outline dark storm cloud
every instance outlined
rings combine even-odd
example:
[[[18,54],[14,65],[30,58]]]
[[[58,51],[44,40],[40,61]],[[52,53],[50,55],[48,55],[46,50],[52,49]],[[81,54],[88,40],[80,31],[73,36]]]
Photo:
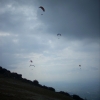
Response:
[[[0,0],[0,66],[5,68],[10,69],[16,72],[21,72],[25,78],[33,80],[33,78],[37,79],[42,82],[56,82],[53,84],[60,84],[60,88],[64,87],[63,90],[67,90],[66,85],[69,81],[68,89],[76,93],[81,87],[77,84],[77,88],[74,83],[78,83],[82,83],[82,87],[87,90],[88,89],[84,87],[86,82],[88,87],[89,86],[88,82],[91,84],[92,81],[97,83],[100,78],[99,76],[100,67],[99,69],[100,63],[100,56],[99,58],[100,50],[100,44],[99,46],[100,40],[100,17],[99,13],[100,5],[99,7],[100,1],[98,0]],[[37,67],[30,73],[29,68],[30,60],[33,60],[34,65]],[[43,6],[45,9],[45,13],[38,7]],[[93,84],[89,92],[94,91],[92,87],[98,85]],[[61,34],[61,36],[58,40],[57,33]],[[79,68],[79,64],[81,65],[81,69]],[[81,89],[80,92],[81,94]]]
[[[98,0],[86,0],[88,1],[80,0],[59,0],[29,0],[31,1],[25,0],[19,0],[21,1],[13,0],[5,0],[7,1],[1,0],[0,3],[0,9],[3,8],[4,8],[5,12],[1,13],[0,16],[0,28],[3,32],[5,30],[12,32],[18,32],[23,33],[27,31],[28,27],[27,25],[28,23],[24,14],[20,10],[20,8],[18,12],[18,7],[22,8],[26,6],[27,8],[31,7],[31,11],[33,8],[33,4],[36,8],[36,11],[38,11],[38,18],[49,28],[46,30],[53,34],[56,34],[61,33],[62,35],[63,36],[67,38],[76,38],[80,39],[89,38],[95,39],[96,38],[100,38],[100,16],[99,12],[100,6],[99,7],[100,1]],[[41,17],[39,6],[43,6],[45,9],[46,11]],[[12,5],[12,8],[16,10],[13,11],[5,9],[10,5]]]
[[[100,9],[100,5],[99,7],[100,1],[98,0],[86,0],[88,1],[80,0],[61,0],[63,1],[59,0],[38,0],[39,4],[44,6],[44,7],[46,10],[42,18],[40,15],[38,16],[43,22],[44,23],[48,26],[48,30],[54,34],[55,33],[61,33],[62,35],[63,36],[75,38],[79,38],[81,39],[88,38],[92,39],[96,38],[100,38]]]

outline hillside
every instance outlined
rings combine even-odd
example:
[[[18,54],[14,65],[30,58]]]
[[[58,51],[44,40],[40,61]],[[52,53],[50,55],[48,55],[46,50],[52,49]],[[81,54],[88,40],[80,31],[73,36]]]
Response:
[[[20,79],[12,78],[13,77],[8,77],[3,74],[0,74],[0,100],[73,100],[72,98],[62,94],[52,91],[39,87],[35,85],[30,84],[25,82]]]

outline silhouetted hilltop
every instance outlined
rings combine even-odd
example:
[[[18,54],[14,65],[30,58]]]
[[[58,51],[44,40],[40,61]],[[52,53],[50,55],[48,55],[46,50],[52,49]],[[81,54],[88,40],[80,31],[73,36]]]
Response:
[[[22,74],[14,73],[16,72],[11,72],[8,70],[4,68],[3,69],[0,65],[0,75],[7,78],[7,77],[13,79],[18,80],[22,82],[30,84],[34,86],[40,87],[44,89],[49,90],[58,94],[58,95],[61,94],[68,97],[72,98],[74,100],[87,100],[80,97],[79,96],[74,94],[75,95],[70,95],[69,93],[62,91],[56,92],[54,88],[52,87],[48,87],[44,85],[43,86],[40,84],[39,83],[37,80],[32,81],[25,78],[22,78]]]

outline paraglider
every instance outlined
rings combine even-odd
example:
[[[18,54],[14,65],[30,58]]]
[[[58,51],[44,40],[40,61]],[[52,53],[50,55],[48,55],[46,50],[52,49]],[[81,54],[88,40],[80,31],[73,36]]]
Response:
[[[61,36],[61,34],[57,34],[59,40],[59,36]]]
[[[45,11],[44,7],[40,6],[39,8],[41,8],[45,13]]]
[[[81,65],[79,65],[79,66],[81,70]]]
[[[35,68],[35,66],[30,64],[29,68],[30,66],[34,66]],[[30,60],[31,63],[34,63],[32,62],[34,61]]]
[[[57,36],[61,36],[61,34],[57,34]]]
[[[40,7],[43,11],[44,13],[45,11],[44,7],[40,6],[39,9]],[[41,15],[43,15],[42,13]]]

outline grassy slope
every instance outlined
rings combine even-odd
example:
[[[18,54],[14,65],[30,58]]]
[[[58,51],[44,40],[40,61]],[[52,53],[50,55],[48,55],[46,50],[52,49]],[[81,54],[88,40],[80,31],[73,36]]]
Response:
[[[42,88],[31,85],[27,83],[22,82],[19,80],[8,78],[6,78],[0,75],[0,100],[74,100],[69,97],[65,96],[61,94],[56,93]]]

